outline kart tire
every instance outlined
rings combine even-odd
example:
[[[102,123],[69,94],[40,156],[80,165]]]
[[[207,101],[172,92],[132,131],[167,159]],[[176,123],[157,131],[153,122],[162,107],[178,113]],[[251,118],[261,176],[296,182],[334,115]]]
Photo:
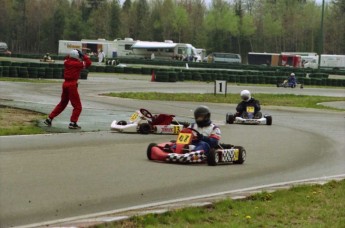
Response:
[[[207,164],[210,166],[216,166],[219,162],[219,154],[215,152],[217,151],[215,149],[211,149],[208,156],[207,157]]]
[[[239,146],[236,146],[233,148],[238,149],[239,149],[239,156],[237,161],[234,161],[234,164],[243,164],[245,162],[246,158],[246,151],[243,147]]]
[[[151,154],[152,152],[152,148],[158,145],[155,143],[150,143],[147,149],[147,158],[150,160],[152,160]]]
[[[233,124],[235,119],[234,115],[230,113],[227,113],[226,116],[226,123],[231,124]]]
[[[265,116],[266,120],[266,125],[272,125],[272,116],[268,115]]]
[[[151,130],[151,128],[149,124],[147,123],[142,123],[139,127],[139,132],[142,134],[149,134]]]
[[[117,125],[122,125],[123,126],[127,125],[127,122],[124,120],[122,120],[118,122]]]

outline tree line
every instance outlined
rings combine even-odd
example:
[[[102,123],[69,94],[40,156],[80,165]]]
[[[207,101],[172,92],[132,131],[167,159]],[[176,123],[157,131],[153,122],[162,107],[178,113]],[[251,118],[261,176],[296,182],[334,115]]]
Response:
[[[257,52],[282,52],[287,51],[310,52],[318,52],[333,54],[345,54],[345,0],[328,0],[324,9],[324,23],[323,36],[321,40],[321,17],[322,7],[313,0],[214,0],[210,1],[200,0],[127,0],[119,2],[119,0],[0,0],[0,41],[7,43],[11,51],[15,53],[42,53],[46,52],[57,53],[59,40],[74,40],[103,38],[109,40],[120,38],[130,37],[136,40],[155,41],[171,40],[181,43],[189,43],[198,48],[205,48],[208,53],[213,51],[239,53],[243,56],[250,51]],[[322,51],[320,43],[323,39]]]

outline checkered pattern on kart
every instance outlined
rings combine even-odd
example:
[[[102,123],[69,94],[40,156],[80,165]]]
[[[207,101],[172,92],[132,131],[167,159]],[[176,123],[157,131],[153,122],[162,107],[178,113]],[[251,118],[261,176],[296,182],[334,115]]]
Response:
[[[167,155],[166,161],[176,163],[201,163],[205,161],[207,157],[206,157],[203,150],[198,150],[200,151],[195,151],[188,153],[183,154],[171,153]]]

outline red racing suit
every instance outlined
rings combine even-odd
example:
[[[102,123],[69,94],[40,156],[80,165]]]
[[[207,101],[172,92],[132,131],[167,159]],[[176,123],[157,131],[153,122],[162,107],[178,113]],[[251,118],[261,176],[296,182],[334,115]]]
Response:
[[[62,92],[61,99],[58,105],[54,109],[49,116],[50,119],[53,119],[61,113],[66,107],[70,100],[73,107],[73,111],[69,121],[73,122],[77,122],[79,118],[80,114],[82,110],[82,106],[79,95],[78,90],[78,80],[82,69],[89,67],[91,65],[91,61],[88,56],[84,55],[83,57],[83,61],[67,56],[64,61],[64,82],[62,86]]]

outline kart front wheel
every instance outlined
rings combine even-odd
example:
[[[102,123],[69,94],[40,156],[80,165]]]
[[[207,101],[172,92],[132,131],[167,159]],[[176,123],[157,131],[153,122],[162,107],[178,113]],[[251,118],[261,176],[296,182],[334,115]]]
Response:
[[[226,116],[226,123],[231,124],[233,124],[235,119],[234,115],[230,113],[227,113]]]
[[[151,154],[152,152],[152,148],[158,145],[155,143],[150,143],[147,149],[147,158],[150,160],[152,160]]]
[[[267,115],[266,117],[265,115],[266,121],[266,125],[272,125],[272,116]]]
[[[239,150],[238,159],[237,161],[234,161],[234,164],[243,164],[245,162],[246,158],[246,151],[243,147],[239,146],[235,146],[234,148]]]
[[[210,166],[215,166],[219,163],[220,157],[219,159],[219,154],[217,153],[215,149],[211,149],[208,156],[207,157],[207,164]]]

